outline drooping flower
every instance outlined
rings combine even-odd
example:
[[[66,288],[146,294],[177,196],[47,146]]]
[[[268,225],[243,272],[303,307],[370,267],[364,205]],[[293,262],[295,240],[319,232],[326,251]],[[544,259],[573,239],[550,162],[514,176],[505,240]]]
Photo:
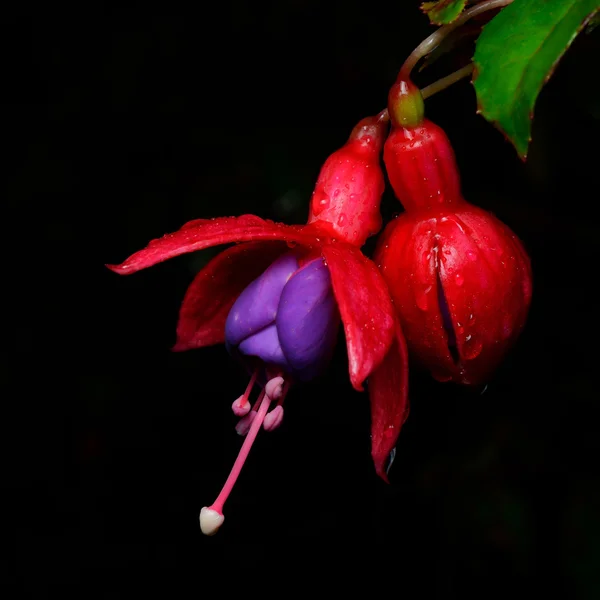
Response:
[[[372,451],[376,472],[386,481],[386,463],[407,414],[407,363],[405,342],[384,279],[374,264],[359,249],[381,226],[379,208],[384,182],[379,160],[388,115],[366,118],[355,127],[346,144],[329,157],[322,168],[312,197],[308,224],[303,226],[278,224],[252,215],[191,221],[176,232],[153,241],[119,265],[108,265],[115,273],[130,274],[176,256],[221,244],[236,243],[212,259],[196,276],[187,291],[181,307],[174,350],[181,351],[222,343],[248,366],[251,376],[246,391],[231,405],[239,420],[236,430],[246,437],[225,485],[213,504],[201,510],[200,523],[203,533],[214,534],[223,523],[223,507],[261,426],[268,430],[276,428],[283,417],[283,402],[292,382],[307,381],[324,371],[332,354],[340,320],[345,332],[351,385],[360,392],[369,377]],[[261,389],[252,408],[249,397],[255,384]]]
[[[390,91],[388,107],[393,128],[384,145],[384,161],[391,185],[406,211],[388,225],[379,239],[374,259],[378,263],[394,300],[410,352],[424,364],[438,380],[469,384],[485,383],[520,333],[526,321],[532,290],[530,261],[519,239],[508,227],[491,214],[467,202],[461,195],[459,174],[450,142],[442,129],[424,117],[421,93],[410,81],[399,80]]]

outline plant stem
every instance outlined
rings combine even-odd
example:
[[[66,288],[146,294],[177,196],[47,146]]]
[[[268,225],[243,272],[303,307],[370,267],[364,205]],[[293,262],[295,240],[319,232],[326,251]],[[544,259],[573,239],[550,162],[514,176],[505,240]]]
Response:
[[[503,7],[513,2],[513,0],[484,0],[463,12],[455,21],[441,27],[432,33],[431,35],[418,45],[408,57],[400,69],[399,76],[408,79],[413,69],[421,58],[426,56],[439,45],[444,38],[455,29],[473,17],[490,10]]]
[[[421,92],[423,99],[428,98],[441,91],[453,84],[470,75],[474,69],[474,63],[470,63],[458,70],[421,89]]]

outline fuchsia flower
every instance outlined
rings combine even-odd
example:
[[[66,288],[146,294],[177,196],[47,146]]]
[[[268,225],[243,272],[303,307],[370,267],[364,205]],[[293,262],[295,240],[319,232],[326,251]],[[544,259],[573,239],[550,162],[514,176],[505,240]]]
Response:
[[[379,207],[384,184],[379,158],[386,127],[386,114],[362,120],[354,129],[347,143],[329,157],[323,166],[312,197],[308,224],[303,226],[278,224],[252,215],[190,221],[178,231],[151,242],[120,265],[108,265],[115,273],[130,274],[178,255],[222,244],[237,243],[211,260],[197,275],[187,291],[180,311],[175,349],[179,351],[223,343],[247,364],[252,376],[245,392],[233,403],[232,410],[240,418],[236,430],[246,438],[229,476],[214,504],[201,510],[200,523],[203,533],[214,534],[223,523],[223,507],[261,426],[268,430],[276,428],[283,417],[283,402],[292,382],[308,381],[324,371],[331,356],[341,320],[346,338],[351,384],[360,392],[368,376],[371,407],[372,455],[377,473],[386,481],[385,465],[407,414],[407,382],[408,368],[405,342],[383,277],[375,266],[358,248],[381,227]],[[248,399],[255,384],[261,389],[253,408]]]
[[[374,259],[378,264],[387,283],[403,328],[411,355],[419,359],[438,380],[469,384],[485,383],[519,335],[526,321],[532,293],[532,278],[529,257],[516,235],[493,215],[467,202],[461,195],[459,174],[450,142],[442,129],[424,117],[421,94],[410,81],[399,80],[389,92],[389,110],[393,128],[384,145],[384,161],[391,185],[406,211],[386,227],[379,239]]]

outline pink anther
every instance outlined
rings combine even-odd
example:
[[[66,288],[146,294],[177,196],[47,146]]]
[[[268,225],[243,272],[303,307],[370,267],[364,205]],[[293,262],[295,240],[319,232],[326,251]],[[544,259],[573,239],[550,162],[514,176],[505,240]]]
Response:
[[[249,413],[250,409],[249,397],[257,377],[258,373],[258,368],[253,373],[247,386],[244,394],[234,401],[232,405],[232,410],[234,414],[238,417],[244,417]]]
[[[268,397],[272,400],[278,400],[281,398],[283,391],[284,380],[282,376],[277,376],[268,381],[265,387],[265,392]]]
[[[257,411],[251,410],[250,412],[241,418],[238,422],[235,427],[236,432],[241,436],[246,436],[253,422],[257,415]]]
[[[242,395],[232,403],[232,410],[236,417],[242,417],[246,416],[249,412],[251,407],[250,403],[245,395]]]
[[[283,419],[284,411],[282,406],[278,405],[271,412],[267,413],[264,419],[263,426],[266,431],[272,431],[278,428],[281,424]]]

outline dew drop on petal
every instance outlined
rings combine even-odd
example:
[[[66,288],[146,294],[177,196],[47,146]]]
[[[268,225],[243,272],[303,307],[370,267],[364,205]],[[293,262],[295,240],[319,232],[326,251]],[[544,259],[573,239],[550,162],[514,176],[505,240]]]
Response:
[[[316,216],[318,215],[328,208],[330,201],[329,195],[324,192],[320,191],[314,193],[312,200],[312,210],[314,215]]]
[[[417,290],[415,300],[418,308],[424,311],[427,311],[429,307],[429,302],[428,295],[431,291],[433,286],[429,285],[422,289]]]
[[[475,338],[470,335],[468,335],[463,346],[463,355],[466,360],[473,360],[479,356],[483,348],[482,342]]]

